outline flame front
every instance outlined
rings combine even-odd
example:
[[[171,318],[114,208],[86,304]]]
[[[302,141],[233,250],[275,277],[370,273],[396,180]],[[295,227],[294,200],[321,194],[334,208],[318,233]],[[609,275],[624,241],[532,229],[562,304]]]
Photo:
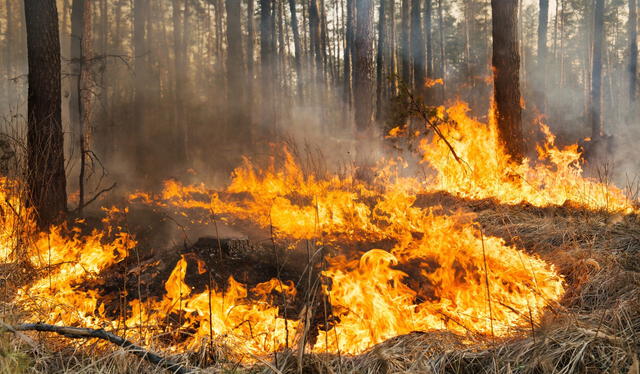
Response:
[[[450,108],[440,108],[437,115],[449,124],[439,128],[463,161],[457,162],[444,142],[436,137],[425,137],[420,144],[421,159],[435,172],[430,178],[400,177],[403,160],[389,160],[380,164],[373,182],[335,175],[321,176],[304,172],[291,154],[285,151],[283,165],[277,166],[275,157],[267,168],[260,169],[247,159],[234,172],[229,187],[218,192],[201,185],[187,186],[168,180],[161,194],[136,193],[130,197],[137,201],[191,213],[198,210],[231,221],[249,221],[272,231],[275,238],[296,242],[307,241],[317,248],[330,248],[322,274],[322,291],[331,307],[330,317],[315,339],[308,339],[310,310],[288,319],[272,297],[273,292],[290,299],[298,292],[294,284],[274,279],[251,288],[230,277],[225,290],[211,285],[202,292],[196,292],[185,282],[189,262],[182,256],[166,282],[163,298],[140,300],[130,295],[124,321],[110,319],[95,289],[87,286],[88,281],[100,282],[99,272],[123,260],[136,246],[135,239],[118,227],[116,217],[123,212],[109,211],[105,230],[86,235],[64,227],[55,227],[47,234],[37,232],[28,211],[10,193],[13,184],[3,179],[1,192],[4,225],[0,235],[1,256],[10,262],[15,249],[23,246],[31,263],[41,271],[41,277],[17,291],[16,300],[34,312],[33,320],[124,330],[143,342],[152,342],[153,334],[179,329],[170,345],[174,349],[199,347],[212,338],[226,343],[245,359],[308,343],[312,351],[357,354],[389,338],[414,331],[445,329],[468,335],[506,336],[538,322],[546,307],[558,301],[563,293],[563,281],[552,265],[496,237],[486,235],[472,213],[457,211],[452,213],[440,206],[423,207],[418,197],[438,190],[467,199],[492,199],[501,204],[561,205],[570,202],[585,209],[629,213],[637,210],[619,189],[582,176],[577,146],[558,149],[549,130],[543,126],[547,141],[538,149],[539,160],[514,164],[506,155],[497,139],[495,123],[484,124],[467,116],[467,105],[460,103]],[[23,226],[22,235],[9,227]],[[206,278],[206,268],[197,269]],[[392,137],[404,132],[393,130]]]

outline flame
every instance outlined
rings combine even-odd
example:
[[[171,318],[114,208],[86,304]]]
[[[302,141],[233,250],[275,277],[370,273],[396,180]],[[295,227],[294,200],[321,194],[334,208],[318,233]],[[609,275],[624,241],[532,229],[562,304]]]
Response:
[[[499,142],[493,116],[487,125],[469,116],[465,103],[438,109],[437,115],[445,124],[439,128],[463,161],[457,163],[446,144],[437,137],[423,137],[419,146],[423,162],[434,172],[429,178],[404,177],[402,171],[408,164],[402,159],[383,160],[376,168],[376,177],[370,183],[347,176],[331,175],[320,176],[304,170],[289,151],[284,151],[282,163],[275,156],[264,169],[247,159],[234,171],[231,183],[223,190],[209,190],[204,184],[184,185],[175,180],[166,181],[162,193],[135,192],[130,200],[178,210],[191,218],[194,212],[235,221],[249,221],[273,232],[274,237],[292,242],[304,240],[316,246],[333,248],[322,271],[322,290],[331,306],[331,317],[318,332],[318,339],[307,339],[314,307],[310,304],[300,316],[287,316],[281,301],[293,300],[298,291],[293,283],[275,279],[250,287],[230,277],[224,287],[209,282],[202,292],[193,290],[185,279],[188,273],[206,278],[209,272],[206,263],[181,257],[165,283],[164,296],[143,298],[122,294],[128,301],[123,319],[114,319],[97,291],[102,281],[100,273],[125,259],[138,243],[121,225],[120,218],[128,213],[126,208],[107,208],[103,229],[84,234],[81,222],[70,226],[54,226],[46,233],[38,232],[29,211],[15,191],[21,184],[0,178],[0,255],[3,262],[16,261],[18,248],[40,274],[34,281],[16,290],[15,301],[31,312],[34,321],[125,330],[129,336],[147,343],[168,332],[172,337],[170,349],[196,348],[213,340],[229,344],[242,359],[307,344],[312,351],[357,354],[388,338],[418,330],[445,329],[468,335],[507,336],[524,327],[537,324],[545,310],[563,297],[563,280],[554,267],[537,256],[484,233],[472,213],[458,211],[451,213],[439,206],[421,207],[419,195],[440,190],[467,199],[492,199],[501,204],[562,205],[570,202],[585,209],[629,213],[637,210],[618,188],[582,176],[578,146],[558,148],[548,127],[540,125],[547,140],[537,148],[538,161],[512,162]],[[401,127],[391,131],[390,136],[401,136],[405,131]],[[385,241],[386,247],[371,244]]]
[[[628,213],[635,211],[633,204],[622,191],[614,186],[583,177],[578,146],[573,145],[560,149],[555,146],[555,138],[546,125],[541,125],[541,129],[546,138],[545,143],[537,148],[539,162],[534,162],[526,159],[520,164],[513,163],[507,155],[498,139],[495,119],[491,116],[489,126],[467,116],[469,109],[465,103],[460,102],[447,109],[441,108],[438,112],[439,118],[452,120],[453,125],[442,127],[442,132],[464,162],[460,163],[454,161],[446,145],[437,138],[423,139],[421,145],[424,162],[436,170],[437,175],[429,184],[429,189],[446,191],[453,194],[471,199],[493,198],[502,203],[515,204],[524,202],[540,207],[554,205],[558,206],[570,202],[589,209]]]

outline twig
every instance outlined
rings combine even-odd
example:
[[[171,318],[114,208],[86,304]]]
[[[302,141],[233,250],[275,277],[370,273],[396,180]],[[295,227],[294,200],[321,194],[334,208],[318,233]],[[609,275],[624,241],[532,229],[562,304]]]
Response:
[[[195,371],[171,360],[162,357],[154,353],[148,351],[128,340],[108,332],[102,329],[95,329],[53,325],[40,323],[23,324],[12,326],[6,325],[2,326],[9,331],[16,333],[22,331],[29,331],[52,332],[73,339],[79,339],[96,338],[110,342],[126,349],[131,353],[149,362],[165,369],[174,374],[193,374]]]
[[[117,185],[118,184],[114,182],[110,187],[106,188],[103,189],[99,191],[90,199],[85,203],[78,207],[74,211],[74,212],[79,211],[83,208],[89,205],[99,198],[101,195],[114,189]]]

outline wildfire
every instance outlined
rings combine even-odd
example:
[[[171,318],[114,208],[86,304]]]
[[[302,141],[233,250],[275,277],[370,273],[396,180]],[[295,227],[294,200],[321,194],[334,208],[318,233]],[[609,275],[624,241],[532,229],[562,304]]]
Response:
[[[163,298],[129,298],[126,319],[113,321],[89,280],[100,283],[99,272],[123,260],[137,246],[136,240],[118,225],[118,217],[127,211],[108,210],[103,229],[86,234],[61,226],[52,228],[49,233],[37,233],[27,209],[10,192],[12,183],[3,179],[0,191],[3,227],[0,231],[0,252],[6,263],[19,246],[41,274],[36,281],[18,290],[14,299],[34,311],[34,320],[65,324],[125,329],[139,340],[150,342],[154,332],[178,330],[183,332],[170,346],[175,349],[200,347],[211,339],[227,343],[241,355],[262,355],[306,343],[312,351],[357,354],[389,338],[408,332],[445,329],[471,335],[507,336],[520,328],[537,324],[546,308],[562,298],[563,281],[552,265],[497,238],[485,234],[472,213],[460,211],[451,214],[441,207],[420,207],[418,195],[438,190],[469,199],[492,198],[501,203],[512,204],[526,202],[536,206],[561,205],[570,201],[585,208],[627,212],[636,210],[619,189],[582,177],[577,146],[559,149],[545,126],[546,143],[538,148],[540,161],[512,164],[497,140],[494,122],[484,124],[467,116],[467,106],[461,103],[437,113],[449,125],[440,128],[463,162],[456,162],[447,146],[436,137],[424,138],[420,146],[423,160],[436,172],[430,179],[401,177],[397,170],[404,166],[402,160],[390,160],[380,165],[372,183],[337,175],[322,177],[304,171],[289,152],[284,152],[284,161],[279,165],[275,157],[267,168],[259,168],[247,159],[235,170],[229,187],[218,192],[201,185],[185,186],[174,180],[167,181],[161,194],[135,193],[130,199],[147,204],[201,212],[234,221],[248,221],[272,230],[274,237],[292,242],[307,241],[317,248],[332,248],[322,271],[321,291],[332,308],[314,340],[308,337],[312,304],[299,316],[285,316],[281,306],[272,301],[274,293],[291,300],[297,293],[296,284],[275,279],[250,287],[230,277],[224,289],[209,282],[204,291],[196,292],[185,280],[190,262],[181,257],[165,284]],[[206,266],[198,262],[197,273],[206,278]],[[21,223],[24,231],[19,236],[12,228]],[[385,248],[368,243],[388,242]]]

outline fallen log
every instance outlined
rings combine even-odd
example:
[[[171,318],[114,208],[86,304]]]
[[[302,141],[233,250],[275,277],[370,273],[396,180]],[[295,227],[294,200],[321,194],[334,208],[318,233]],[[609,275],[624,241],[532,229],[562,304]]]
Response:
[[[73,339],[84,339],[95,338],[107,341],[126,349],[129,352],[153,364],[165,369],[174,374],[195,374],[194,370],[186,367],[183,365],[148,351],[126,339],[101,329],[95,329],[53,325],[40,323],[14,325],[14,326],[3,324],[4,329],[14,333],[26,331],[52,332]]]

